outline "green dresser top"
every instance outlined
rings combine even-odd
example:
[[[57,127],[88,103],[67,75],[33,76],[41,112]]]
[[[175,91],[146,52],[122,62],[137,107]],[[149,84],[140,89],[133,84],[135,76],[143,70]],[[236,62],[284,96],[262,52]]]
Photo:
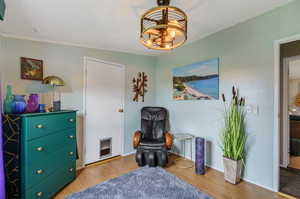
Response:
[[[77,110],[61,110],[63,111],[54,112],[50,112],[34,113],[29,113],[19,114],[20,117],[32,117],[39,116],[48,115],[63,114],[68,113],[77,112]]]

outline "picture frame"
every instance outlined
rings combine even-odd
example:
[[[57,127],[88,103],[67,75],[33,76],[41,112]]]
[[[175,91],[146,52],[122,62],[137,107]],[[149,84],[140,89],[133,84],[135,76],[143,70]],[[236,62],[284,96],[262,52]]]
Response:
[[[177,67],[172,69],[173,79],[173,100],[179,101],[192,100],[219,100],[219,58],[214,58],[207,60],[198,62],[179,67]]]
[[[22,57],[20,58],[21,72],[21,79],[27,80],[31,80],[42,81],[43,79],[43,60],[34,59],[32,58]]]

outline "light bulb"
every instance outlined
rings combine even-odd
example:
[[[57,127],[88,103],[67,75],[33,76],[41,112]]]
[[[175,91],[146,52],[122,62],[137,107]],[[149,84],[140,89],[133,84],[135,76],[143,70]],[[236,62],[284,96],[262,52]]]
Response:
[[[169,33],[172,38],[174,38],[176,36],[176,32],[174,31],[170,31],[170,33]]]
[[[147,40],[147,44],[150,45],[152,45],[152,41],[151,40]]]

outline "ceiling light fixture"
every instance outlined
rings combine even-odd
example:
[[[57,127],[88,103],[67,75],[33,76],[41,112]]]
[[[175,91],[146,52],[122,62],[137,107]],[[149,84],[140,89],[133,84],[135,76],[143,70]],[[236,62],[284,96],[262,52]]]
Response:
[[[140,40],[143,45],[151,49],[160,50],[170,50],[178,47],[185,43],[187,39],[187,15],[180,9],[169,5],[171,0],[157,0],[158,6],[151,9],[146,12],[141,18],[141,25]]]

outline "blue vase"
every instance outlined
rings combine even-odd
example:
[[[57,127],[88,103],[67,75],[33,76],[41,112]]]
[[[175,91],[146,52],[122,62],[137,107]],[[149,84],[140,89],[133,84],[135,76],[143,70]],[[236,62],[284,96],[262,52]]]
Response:
[[[12,113],[17,114],[21,114],[25,112],[26,108],[25,95],[14,95],[14,100],[12,106]]]

